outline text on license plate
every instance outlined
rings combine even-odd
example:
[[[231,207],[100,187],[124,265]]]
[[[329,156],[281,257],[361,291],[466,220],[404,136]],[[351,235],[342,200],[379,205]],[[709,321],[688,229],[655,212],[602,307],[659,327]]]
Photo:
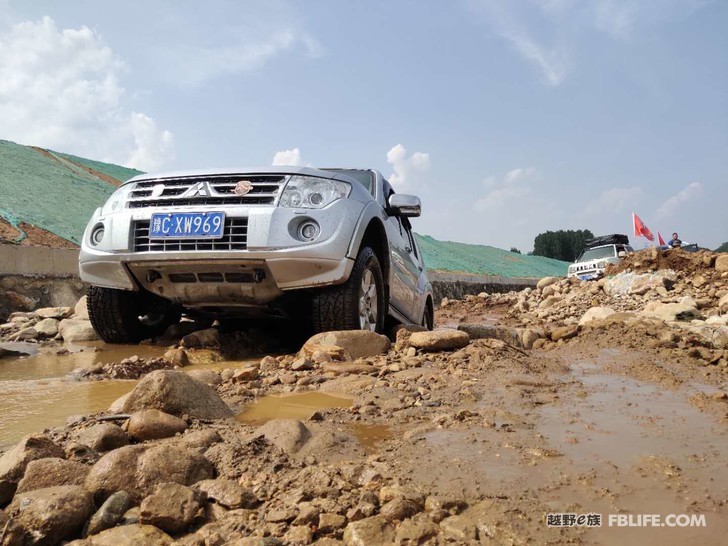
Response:
[[[190,213],[160,213],[151,215],[149,238],[208,238],[212,239],[221,238],[224,234],[224,212],[206,212],[200,213],[192,212]]]

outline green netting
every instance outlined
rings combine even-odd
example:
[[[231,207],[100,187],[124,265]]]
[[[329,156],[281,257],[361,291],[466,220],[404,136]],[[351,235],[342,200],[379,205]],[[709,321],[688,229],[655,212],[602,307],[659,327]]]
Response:
[[[15,226],[20,221],[32,224],[73,242],[79,243],[86,224],[95,209],[103,204],[116,188],[81,169],[71,170],[63,163],[33,148],[6,141],[0,140],[0,216]]]
[[[144,173],[138,170],[107,163],[92,160],[68,154],[57,152],[53,152],[53,154],[60,157],[92,169],[117,180],[122,183],[134,177]]]
[[[428,269],[432,269],[500,276],[510,278],[538,278],[546,276],[566,276],[568,267],[568,262],[537,256],[523,255],[488,246],[434,240],[432,237],[417,234],[418,245],[421,250]]]

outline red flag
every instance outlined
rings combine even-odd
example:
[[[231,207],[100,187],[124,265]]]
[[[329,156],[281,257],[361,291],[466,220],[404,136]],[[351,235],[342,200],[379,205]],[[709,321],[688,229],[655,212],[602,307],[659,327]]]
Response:
[[[659,231],[658,232],[658,241],[659,245],[663,246],[666,245],[666,244]]]
[[[644,224],[640,218],[633,212],[633,216],[634,234],[635,237],[643,236],[650,241],[654,241],[654,237],[650,230]]]

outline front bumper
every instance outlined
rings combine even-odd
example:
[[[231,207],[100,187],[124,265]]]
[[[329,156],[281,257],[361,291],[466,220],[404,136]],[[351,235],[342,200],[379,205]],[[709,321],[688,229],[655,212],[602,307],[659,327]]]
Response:
[[[261,305],[269,303],[287,291],[341,283],[347,280],[353,267],[353,259],[347,255],[357,221],[365,205],[353,199],[341,199],[322,209],[292,209],[268,206],[253,207],[227,206],[208,208],[193,207],[126,209],[116,214],[104,216],[97,210],[88,225],[82,244],[79,264],[81,279],[93,285],[126,290],[136,290],[142,287],[168,299],[190,306],[225,305]],[[178,212],[194,212],[199,210],[222,211],[227,218],[247,218],[247,239],[244,250],[134,251],[136,222],[149,221],[153,213]],[[320,233],[314,242],[305,242],[297,238],[297,228],[302,222],[314,220],[320,227]],[[90,233],[97,224],[104,224],[105,234],[101,244],[94,246],[90,243]]]

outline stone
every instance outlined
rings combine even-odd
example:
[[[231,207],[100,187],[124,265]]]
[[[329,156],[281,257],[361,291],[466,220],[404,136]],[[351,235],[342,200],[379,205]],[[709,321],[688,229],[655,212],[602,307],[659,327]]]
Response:
[[[32,435],[26,437],[6,452],[0,458],[0,506],[8,503],[12,498],[16,490],[18,483],[22,478],[29,463],[34,460],[51,457],[62,458],[64,454],[62,448],[56,444],[48,437],[41,435]]]
[[[145,409],[155,409],[177,416],[188,415],[192,418],[210,420],[232,417],[233,413],[213,388],[195,380],[183,372],[168,370],[156,370],[143,377],[129,395],[123,405],[123,411],[129,413]]]
[[[318,521],[318,530],[324,533],[333,533],[341,529],[343,529],[346,524],[346,517],[342,515],[334,513],[320,513]]]
[[[204,330],[200,330],[189,334],[183,337],[180,342],[180,346],[187,348],[216,348],[220,347],[220,338],[219,331],[214,328],[209,328]]]
[[[550,335],[551,340],[554,342],[561,340],[566,340],[570,339],[574,337],[578,334],[578,327],[574,326],[565,326],[563,327],[558,327],[553,330]]]
[[[427,517],[420,515],[404,521],[397,527],[395,538],[395,544],[403,546],[416,546],[424,543],[438,534],[439,529],[437,525]]]
[[[347,330],[345,331],[335,331],[319,333],[310,338],[304,345],[302,349],[303,355],[308,355],[310,347],[327,346],[335,346],[343,348],[353,359],[369,357],[387,353],[390,349],[391,343],[388,337],[366,330]]]
[[[88,522],[85,533],[87,536],[97,534],[118,524],[122,519],[127,510],[129,509],[131,502],[130,496],[127,492],[122,490],[111,495],[101,506]]]
[[[92,465],[96,463],[100,457],[97,451],[79,442],[71,441],[65,446],[64,453],[67,460],[82,463],[86,465]]]
[[[604,281],[604,292],[608,295],[613,296],[636,295],[643,295],[652,290],[657,290],[658,288],[671,289],[677,278],[675,271],[667,269],[649,273],[638,273],[630,271],[624,271]]]
[[[680,301],[682,302],[674,303],[649,302],[640,313],[644,316],[657,318],[666,322],[671,322],[691,319],[699,316],[699,313],[694,302],[688,301]]]
[[[283,538],[285,544],[292,546],[299,546],[311,544],[313,537],[313,532],[309,526],[301,525],[296,526],[291,526],[286,532]]]
[[[291,371],[305,371],[313,369],[313,365],[310,360],[304,357],[300,357],[295,360],[291,365]]]
[[[38,317],[42,319],[56,319],[58,320],[70,317],[73,313],[72,308],[68,307],[50,307],[46,308],[41,308],[34,311],[34,314]]]
[[[383,544],[392,543],[395,537],[394,528],[388,523],[384,517],[377,515],[357,521],[348,524],[344,532],[344,542],[349,546],[370,546],[376,544]]]
[[[88,341],[99,340],[100,338],[93,328],[90,321],[76,318],[62,320],[59,325],[59,333],[65,342]]]
[[[369,374],[377,372],[377,368],[369,364],[358,362],[327,362],[322,365],[323,373],[332,373],[336,375],[347,374]]]
[[[426,351],[434,351],[458,349],[467,346],[470,340],[469,335],[465,332],[452,329],[440,329],[432,331],[412,333],[409,339],[409,344],[414,347]]]
[[[226,479],[216,479],[212,480],[203,480],[196,483],[194,488],[206,494],[207,498],[226,508],[233,510],[242,508],[249,509],[255,508],[259,504],[259,500],[253,491],[247,488],[242,486],[235,481]]]
[[[724,294],[719,301],[718,307],[721,314],[728,314],[728,294]]]
[[[133,414],[128,421],[126,427],[127,433],[133,438],[139,441],[143,441],[154,440],[171,437],[186,430],[188,426],[187,422],[178,417],[165,413],[155,409],[150,409],[137,412]]]
[[[223,440],[219,433],[214,430],[207,429],[201,430],[187,431],[187,433],[183,435],[179,443],[180,446],[203,451],[215,444],[223,441]]]
[[[67,546],[167,546],[172,545],[173,540],[170,536],[154,526],[137,524],[128,524],[106,530],[87,539],[70,542]]]
[[[600,306],[595,306],[586,311],[577,324],[583,325],[595,320],[602,320],[616,313],[614,310],[608,307]]]
[[[413,516],[421,511],[417,503],[412,500],[402,497],[398,497],[383,504],[380,509],[380,515],[388,521],[402,521]]]
[[[440,528],[447,538],[467,544],[475,543],[477,536],[477,530],[475,522],[471,519],[462,515],[454,515],[444,519],[440,523]]]
[[[78,442],[87,446],[99,452],[104,452],[113,450],[128,444],[129,440],[127,435],[119,426],[112,423],[99,423],[80,430],[75,435]]]
[[[147,497],[142,501],[140,515],[142,524],[148,524],[173,534],[179,533],[187,529],[195,520],[203,515],[203,503],[206,495],[189,487],[175,483],[165,483],[159,485],[153,494]]]
[[[39,335],[43,337],[54,337],[58,334],[59,330],[59,321],[54,318],[45,318],[37,323],[34,328]]]
[[[204,369],[197,370],[193,370],[186,372],[187,374],[195,380],[208,385],[212,387],[222,384],[223,380],[220,374],[214,370]]]
[[[720,253],[717,257],[714,266],[717,272],[728,272],[728,253]]]
[[[540,302],[538,306],[541,309],[547,309],[553,307],[557,303],[561,301],[561,296],[557,295],[553,295],[547,297]]]
[[[537,282],[536,288],[541,290],[558,282],[561,280],[561,277],[544,277]]]
[[[257,366],[247,366],[242,368],[235,370],[232,377],[232,380],[234,383],[239,382],[246,382],[254,380],[259,377],[259,372]]]
[[[541,338],[541,334],[535,330],[526,328],[520,331],[521,342],[521,346],[525,349],[529,350],[533,348],[535,342]]]
[[[97,502],[102,502],[115,492],[123,490],[128,492],[133,503],[137,503],[152,492],[157,485],[170,482],[189,486],[201,480],[211,479],[214,474],[214,466],[203,456],[193,450],[169,444],[150,444],[126,446],[110,452],[103,456],[92,468],[85,482],[86,489],[92,492]]]
[[[184,367],[190,364],[189,358],[187,353],[184,349],[180,348],[174,348],[166,351],[162,358],[174,366],[179,367]]]
[[[486,324],[466,324],[458,325],[458,330],[464,331],[469,335],[470,339],[498,339],[510,345],[517,347],[521,347],[521,336],[517,329],[503,326],[497,326]]]
[[[22,529],[25,539],[21,544],[56,545],[63,541],[79,534],[87,520],[93,512],[94,508],[92,495],[79,486],[72,485],[39,489],[16,495],[13,501],[7,509],[8,514]]]
[[[263,437],[268,441],[278,447],[287,454],[294,454],[301,450],[305,444],[309,441],[312,435],[311,432],[301,421],[289,419],[273,419],[257,429],[253,434],[253,437]]]
[[[39,337],[39,333],[34,327],[30,326],[30,327],[23,328],[8,338],[12,341],[23,341],[34,340]]]
[[[692,280],[692,285],[696,288],[700,288],[708,283],[707,279],[702,275],[696,275]]]
[[[89,316],[87,302],[87,296],[82,296],[79,300],[75,306],[73,314],[77,319],[85,320],[89,320]]]
[[[32,461],[27,465],[24,476],[18,484],[16,495],[24,492],[51,487],[67,485],[83,485],[85,479],[90,469],[88,465],[73,461],[69,461],[59,458],[45,458]]]

